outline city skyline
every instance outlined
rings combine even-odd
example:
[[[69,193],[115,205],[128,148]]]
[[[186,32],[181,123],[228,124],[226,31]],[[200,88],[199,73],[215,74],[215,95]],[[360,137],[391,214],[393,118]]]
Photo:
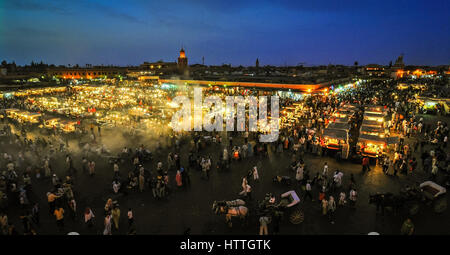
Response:
[[[356,60],[360,65],[375,64],[387,65],[403,52],[406,65],[448,65],[450,57],[450,22],[446,15],[450,6],[447,1],[435,1],[431,4],[424,1],[348,1],[344,4],[333,1],[322,1],[318,3],[283,1],[275,3],[268,1],[223,2],[203,1],[148,3],[144,1],[128,1],[124,3],[117,1],[77,1],[76,5],[68,1],[40,1],[28,0],[12,1],[6,0],[0,4],[0,58],[21,65],[35,61],[58,65],[78,64],[134,66],[147,61],[159,61],[176,62],[179,48],[184,47],[190,64],[201,64],[204,56],[205,65],[230,64],[234,66],[254,66],[258,57],[260,65],[293,66],[302,63],[307,66],[332,64],[351,66]]]

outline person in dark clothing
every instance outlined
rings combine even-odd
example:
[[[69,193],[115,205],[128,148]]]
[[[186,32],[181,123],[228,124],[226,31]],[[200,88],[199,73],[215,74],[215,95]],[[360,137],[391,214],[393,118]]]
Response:
[[[428,173],[429,172],[430,172],[432,161],[432,159],[429,155],[424,161],[423,170]]]
[[[30,219],[31,217],[29,212],[27,211],[25,214],[20,216],[20,218],[23,224],[24,230],[24,234],[29,234],[31,231],[31,223]]]
[[[183,187],[186,187],[190,185],[190,179],[188,171],[188,169],[186,169],[183,167],[181,167],[182,172],[181,170],[182,183],[184,184]]]
[[[275,213],[273,217],[272,218],[273,230],[273,234],[278,234],[280,231],[280,227],[281,215],[279,213]]]
[[[429,154],[425,151],[426,152],[422,152],[421,156],[422,164],[422,168],[425,169],[425,161],[428,155]]]
[[[40,223],[40,212],[39,205],[37,202],[32,209],[32,220],[35,224],[39,225]]]

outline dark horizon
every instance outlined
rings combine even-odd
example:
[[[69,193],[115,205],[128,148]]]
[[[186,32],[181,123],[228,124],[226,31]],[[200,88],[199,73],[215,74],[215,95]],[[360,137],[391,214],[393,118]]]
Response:
[[[182,1],[169,0],[159,3],[137,0],[124,2],[120,1],[91,1],[81,0],[74,3],[68,0],[55,1],[51,0],[7,0],[0,3],[0,24],[8,24],[0,27],[0,60],[14,61],[19,65],[28,65],[32,61],[60,65],[90,64],[95,65],[136,66],[146,62],[155,62],[161,59],[166,62],[176,62],[180,48],[184,47],[190,64],[201,64],[204,56],[206,65],[254,66],[258,57],[261,66],[296,66],[303,62],[303,66],[338,65],[352,66],[356,60],[360,65],[374,64],[387,65],[403,53],[405,65],[429,66],[450,65],[450,20],[448,16],[450,5],[449,1],[439,0],[432,3],[420,0],[404,1],[347,1],[343,4],[335,1],[303,2],[284,0],[275,3],[263,0],[259,1]]]
[[[133,67],[139,67],[140,64],[132,65],[103,65],[105,64],[93,65],[88,67],[84,64],[80,64],[76,67],[77,64],[72,64],[68,65],[48,63],[42,61],[43,65],[53,66],[56,68],[62,66],[65,68],[81,68],[104,67],[116,67],[120,68]],[[445,67],[450,66],[449,64],[437,65],[409,65],[405,64],[405,68],[414,67]],[[285,67],[298,67],[302,65],[290,65],[286,66],[282,65],[259,65],[259,68],[270,67],[282,68]],[[14,63],[18,66],[23,67],[27,66],[31,66],[32,63],[26,63],[21,65],[17,64],[17,62],[13,60],[9,61],[5,59],[0,59],[1,61],[5,60],[8,64]],[[323,65],[317,64],[319,65],[304,65],[301,67],[307,68],[322,67],[326,67],[329,65],[321,64]],[[255,65],[231,65],[231,68],[237,68],[241,66],[244,68],[255,68]],[[362,67],[373,64],[377,65],[388,68],[389,64],[382,64],[372,63],[364,65],[360,65],[358,62],[358,67]],[[355,65],[331,64],[333,66],[343,66],[348,68],[355,67]],[[219,67],[225,65],[230,65],[225,63],[218,65],[203,65],[209,67]],[[35,64],[40,65],[41,61],[38,61],[32,60]],[[197,65],[201,65],[201,63],[193,63],[188,66]],[[150,63],[155,63],[159,61],[153,61]],[[395,61],[392,61],[392,65],[394,65]]]

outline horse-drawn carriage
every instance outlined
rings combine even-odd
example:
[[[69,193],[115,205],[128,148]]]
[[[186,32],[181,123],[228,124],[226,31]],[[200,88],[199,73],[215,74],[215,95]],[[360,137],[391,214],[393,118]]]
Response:
[[[378,194],[374,195],[370,195],[369,203],[373,203],[377,204],[377,208],[381,208],[384,213],[384,208],[388,207],[392,208],[395,213],[405,209],[409,215],[414,215],[418,213],[422,203],[429,206],[433,206],[434,212],[441,213],[445,211],[447,207],[447,201],[445,196],[446,190],[445,188],[431,181],[427,181],[412,187],[407,186],[401,190],[399,195],[395,195],[391,193]]]
[[[259,205],[259,214],[262,216],[272,217],[273,216],[278,215],[282,216],[288,214],[289,220],[292,224],[301,224],[304,220],[304,215],[303,211],[299,207],[300,199],[295,191],[291,190],[280,195],[280,200],[277,204],[276,199],[271,193],[266,194],[265,198]]]

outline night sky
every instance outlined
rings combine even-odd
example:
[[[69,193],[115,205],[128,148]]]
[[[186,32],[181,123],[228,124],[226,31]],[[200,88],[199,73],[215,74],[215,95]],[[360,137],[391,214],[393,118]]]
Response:
[[[152,0],[0,0],[0,60],[14,61],[18,64],[29,64],[32,60],[58,64],[72,64],[138,65],[145,61],[176,61],[179,49],[184,46],[190,64],[201,63],[203,55],[208,66],[225,64],[252,66],[258,57],[261,65],[296,65],[301,62],[307,65],[337,64],[352,65],[356,60],[362,65],[373,63],[387,64],[403,52],[406,65],[450,65],[450,0],[427,1],[411,0],[374,1],[370,0],[309,0],[305,1],[225,0],[221,1],[205,0],[162,1]]]

